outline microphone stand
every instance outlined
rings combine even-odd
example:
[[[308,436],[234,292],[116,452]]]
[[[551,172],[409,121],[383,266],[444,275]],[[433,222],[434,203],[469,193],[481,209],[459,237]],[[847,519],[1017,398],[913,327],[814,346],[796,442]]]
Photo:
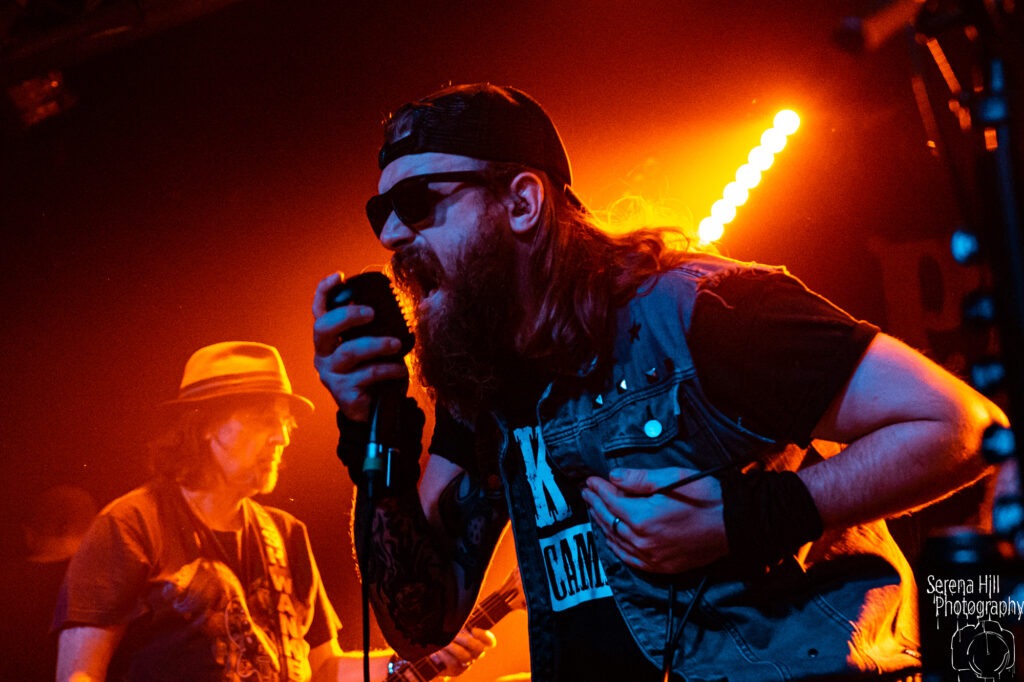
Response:
[[[363,483],[368,511],[371,517],[380,498],[391,485],[391,467],[393,456],[401,456],[395,447],[398,435],[402,384],[388,382],[379,386],[371,407],[370,427],[363,467]],[[360,577],[363,638],[363,668],[364,682],[370,682],[370,610],[368,580]],[[371,518],[365,527],[364,547],[369,548],[372,537],[373,522]]]
[[[386,401],[381,397],[377,397],[373,402],[366,456],[364,461],[363,470],[364,484],[368,501],[373,505],[378,500],[381,492],[388,487],[390,480],[390,458],[393,450],[380,441],[382,412],[387,412]]]

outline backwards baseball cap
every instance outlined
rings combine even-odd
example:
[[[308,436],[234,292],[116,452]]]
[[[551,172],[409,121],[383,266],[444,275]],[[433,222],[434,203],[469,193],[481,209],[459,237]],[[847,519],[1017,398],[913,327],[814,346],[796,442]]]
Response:
[[[314,406],[310,400],[293,392],[281,356],[275,347],[263,343],[234,341],[213,344],[196,350],[186,363],[176,400],[167,401],[164,405],[187,405],[229,396],[264,395],[278,395],[287,397],[296,416],[303,416],[313,412]]]
[[[408,103],[393,113],[386,122],[386,141],[379,153],[379,166],[382,170],[400,156],[428,152],[437,152],[461,155],[488,161],[518,163],[546,172],[553,182],[565,187],[571,186],[571,169],[563,143],[553,123],[539,103],[525,93],[512,87],[478,83],[449,86],[414,102]]]

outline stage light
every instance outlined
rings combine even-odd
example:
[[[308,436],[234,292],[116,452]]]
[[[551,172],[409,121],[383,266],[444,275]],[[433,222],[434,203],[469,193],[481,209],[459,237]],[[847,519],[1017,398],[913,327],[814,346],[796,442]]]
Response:
[[[1002,389],[1006,376],[1006,368],[998,359],[988,358],[979,361],[971,365],[969,370],[972,385],[984,395],[989,396]]]
[[[765,148],[761,146],[757,146],[751,150],[748,156],[748,161],[749,165],[762,172],[762,173],[770,168],[774,161],[774,154],[769,151]]]
[[[749,190],[757,187],[760,182],[762,174],[762,172],[748,164],[744,164],[737,169],[735,176],[737,184]]]
[[[998,425],[992,425],[983,434],[981,451],[987,460],[994,463],[1003,462],[1014,456],[1016,451],[1015,436],[1011,429]]]
[[[779,129],[774,127],[765,131],[761,137],[761,146],[772,154],[776,154],[784,149],[787,141],[787,136]]]
[[[961,227],[954,231],[951,237],[950,246],[951,255],[958,264],[963,265],[970,265],[976,261],[980,253],[980,244],[977,235],[971,231]]]
[[[716,241],[721,238],[724,232],[724,226],[710,217],[706,217],[700,223],[698,227],[698,235],[702,243],[710,243]]]
[[[965,296],[962,305],[963,314],[962,316],[965,323],[976,326],[986,326],[994,324],[996,320],[996,301],[990,292],[975,290]]]
[[[728,224],[736,217],[736,206],[728,202],[724,199],[720,199],[713,204],[711,210],[711,216],[713,220],[722,225]]]
[[[992,527],[995,534],[1003,536],[1011,536],[1016,534],[1024,522],[1024,507],[1019,496],[1003,494],[994,500],[992,510]]]
[[[797,113],[788,109],[778,111],[773,120],[774,127],[788,137],[797,131],[800,125],[800,118]]]
[[[723,198],[736,207],[742,206],[746,202],[749,197],[749,190],[737,181],[734,181],[727,184],[723,190]]]
[[[15,107],[24,126],[29,127],[55,116],[73,107],[78,99],[68,92],[61,72],[53,69],[44,76],[30,78],[7,88],[7,95]]]
[[[760,137],[760,144],[750,150],[746,162],[737,169],[734,181],[728,183],[723,190],[722,197],[712,204],[709,217],[704,218],[698,225],[698,233],[702,244],[707,244],[716,241],[724,235],[724,226],[735,219],[738,207],[746,203],[750,190],[758,186],[762,178],[762,174],[772,166],[776,155],[785,149],[788,136],[794,133],[799,128],[800,120],[796,112],[787,109],[778,112],[773,119],[773,127],[766,129]]]

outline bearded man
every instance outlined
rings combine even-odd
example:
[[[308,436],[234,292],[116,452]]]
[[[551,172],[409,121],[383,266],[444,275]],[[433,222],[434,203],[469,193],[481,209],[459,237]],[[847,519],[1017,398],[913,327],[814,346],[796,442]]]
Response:
[[[391,268],[415,315],[417,373],[435,400],[435,428],[421,479],[417,455],[423,419],[411,398],[404,403],[406,434],[388,491],[371,501],[363,493],[361,464],[375,391],[384,382],[408,380],[397,339],[352,334],[374,317],[367,305],[348,305],[328,311],[327,295],[342,279],[337,273],[322,280],[313,301],[316,368],[338,404],[339,453],[357,482],[356,550],[379,622],[390,643],[407,658],[443,645],[458,631],[475,599],[500,534],[510,520],[528,605],[532,680],[782,680],[904,675],[918,666],[913,575],[883,520],[940,499],[989,472],[979,452],[983,431],[1007,420],[995,405],[913,349],[839,309],[781,268],[742,263],[677,245],[672,231],[649,229],[614,235],[602,229],[572,191],[569,161],[555,127],[537,101],[515,88],[474,84],[449,87],[400,108],[386,122],[378,195],[367,202],[367,216],[382,245],[393,252]]]

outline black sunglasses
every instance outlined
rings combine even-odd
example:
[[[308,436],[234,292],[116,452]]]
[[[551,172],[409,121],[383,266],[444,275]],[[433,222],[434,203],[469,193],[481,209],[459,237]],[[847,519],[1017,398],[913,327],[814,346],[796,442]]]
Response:
[[[431,189],[429,185],[433,182],[458,182],[484,186],[491,184],[493,180],[492,176],[482,171],[474,170],[431,173],[408,177],[398,182],[385,193],[373,196],[367,201],[366,208],[367,217],[375,234],[379,239],[388,218],[393,211],[401,222],[411,228],[431,216],[437,203],[449,195]]]

